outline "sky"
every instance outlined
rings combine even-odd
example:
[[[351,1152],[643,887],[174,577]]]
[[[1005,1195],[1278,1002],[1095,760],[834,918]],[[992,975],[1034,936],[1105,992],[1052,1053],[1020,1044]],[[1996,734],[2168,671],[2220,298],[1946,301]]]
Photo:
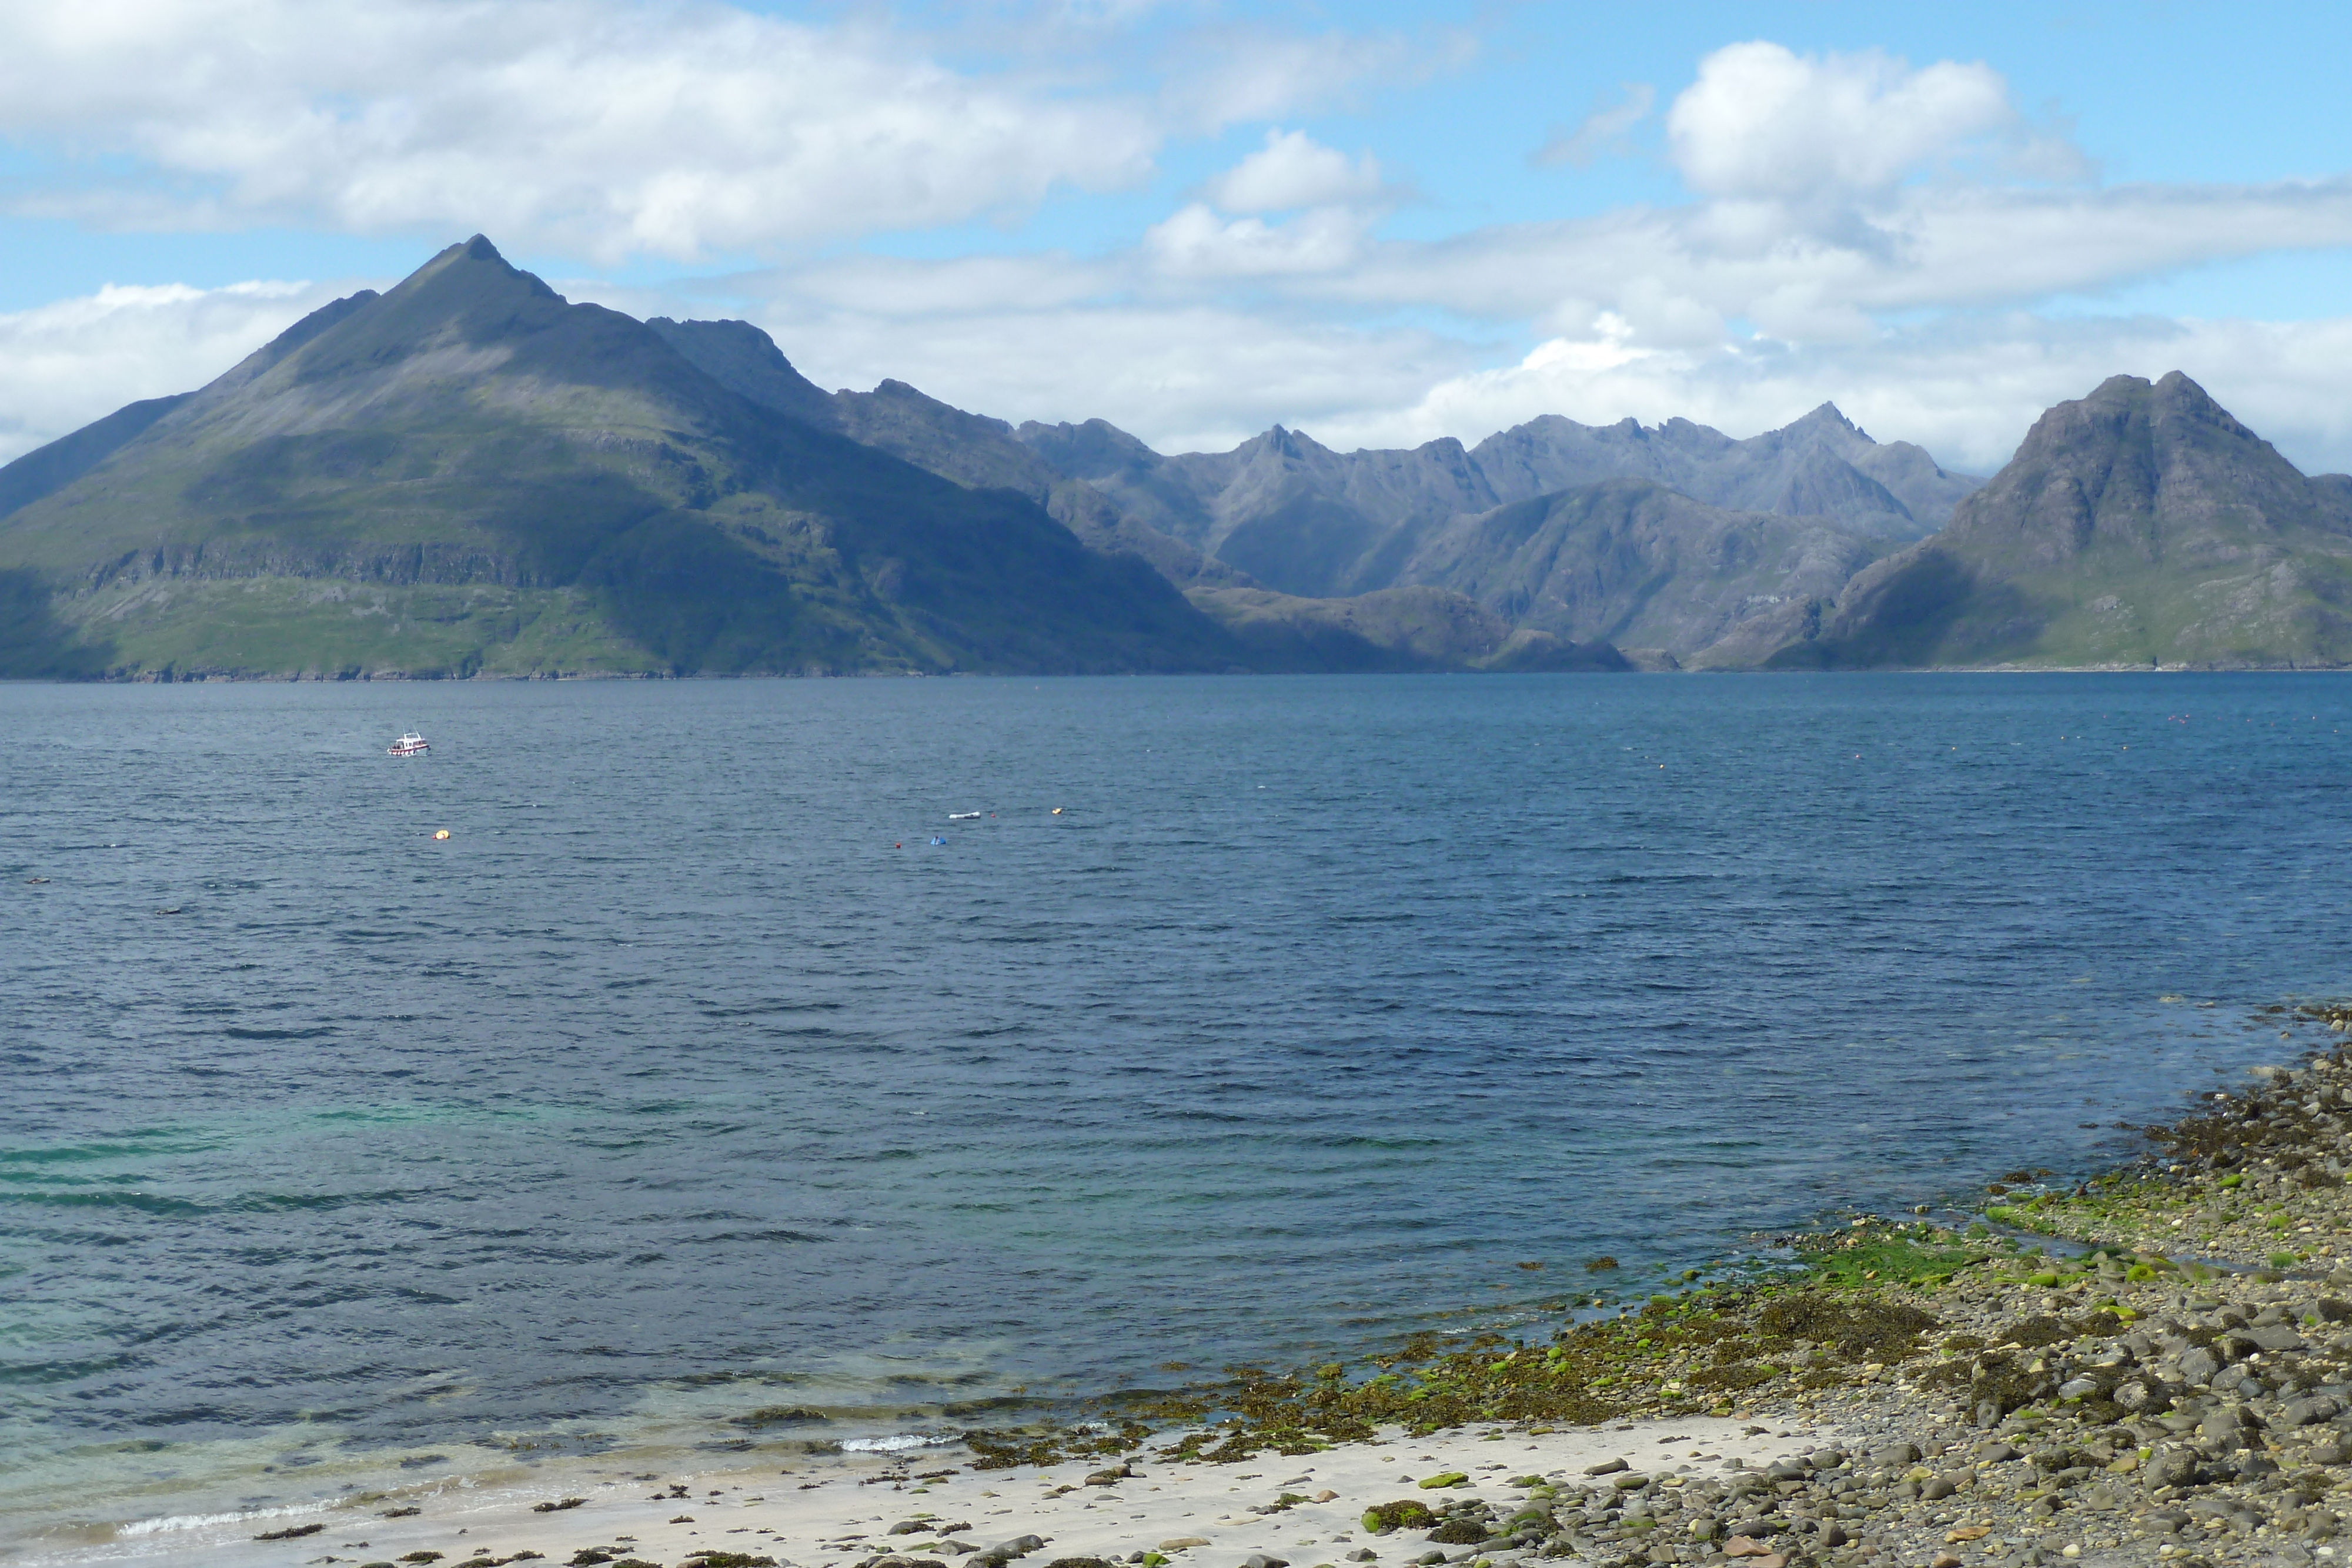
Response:
[[[1594,423],[1687,417],[1746,437],[1832,401],[1877,439],[1918,441],[1950,468],[1993,472],[2042,409],[2117,375],[2185,371],[2307,472],[2352,469],[2352,6],[2106,3],[1914,6],[1800,0],[1673,5],[1091,0],[884,5],[568,0],[84,0],[0,6],[0,461],[137,400],[203,385],[307,311],[361,287],[383,287],[476,231],[569,297],[645,315],[751,319],[821,386],[865,389],[887,377],[1010,422],[1107,419],[1165,451],[1226,448],[1277,422],[1339,449],[1481,437],[1546,413]]]

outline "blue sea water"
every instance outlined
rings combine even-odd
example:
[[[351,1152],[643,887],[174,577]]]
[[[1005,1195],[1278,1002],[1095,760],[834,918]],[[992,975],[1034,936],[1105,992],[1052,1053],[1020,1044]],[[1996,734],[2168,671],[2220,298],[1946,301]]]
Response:
[[[1828,1213],[1960,1195],[2015,1165],[2093,1168],[2194,1087],[2296,1047],[2263,1006],[2351,991],[2352,685],[2320,675],[1895,675],[0,686],[0,1536],[329,1494],[363,1474],[456,1472],[487,1456],[740,1439],[733,1417],[776,1404],[824,1408],[830,1435],[952,1427],[985,1400],[1176,1381],[1165,1366],[1322,1360],[1422,1327],[1554,1322],[1605,1252],[1634,1290]],[[408,727],[433,740],[423,760],[383,755]]]

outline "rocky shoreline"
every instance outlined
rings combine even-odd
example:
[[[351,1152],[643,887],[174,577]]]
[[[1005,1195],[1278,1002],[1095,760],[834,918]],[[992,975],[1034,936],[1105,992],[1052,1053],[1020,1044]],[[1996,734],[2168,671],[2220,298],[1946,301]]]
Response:
[[[1548,1346],[1486,1339],[1451,1353],[1413,1346],[1368,1380],[1328,1366],[1314,1376],[1248,1379],[1220,1396],[1231,1412],[1160,1450],[1164,1457],[1226,1462],[1498,1418],[1538,1435],[1550,1424],[1707,1415],[1780,1427],[1795,1421],[1829,1430],[1833,1441],[1763,1470],[1713,1475],[1530,1476],[1519,1498],[1441,1510],[1420,1532],[1397,1523],[1381,1557],[1501,1568],[1566,1557],[1610,1568],[1664,1563],[1848,1564],[2081,1560],[2308,1564],[2334,1558],[2352,1514],[2352,1262],[2340,1258],[2352,1212],[2352,1070],[2340,1045],[2299,1065],[2254,1068],[2244,1089],[2210,1092],[2181,1122],[2147,1131],[2152,1151],[2130,1166],[2068,1189],[2021,1170],[1990,1185],[1979,1219],[1957,1225],[1860,1218],[1842,1230],[1793,1239],[1802,1267],[1786,1280],[1707,1288],[1561,1333]],[[2293,1021],[2352,1030],[2352,1009],[2304,1008]],[[984,1465],[1049,1456],[982,1439]],[[1160,1418],[1211,1414],[1171,1402],[1132,1413]]]

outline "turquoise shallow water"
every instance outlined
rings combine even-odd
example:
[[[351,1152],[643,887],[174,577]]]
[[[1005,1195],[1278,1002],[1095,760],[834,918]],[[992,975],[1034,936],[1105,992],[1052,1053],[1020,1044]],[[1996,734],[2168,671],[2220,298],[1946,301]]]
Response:
[[[1539,1319],[1589,1256],[1614,1254],[1632,1289],[1843,1205],[1911,1204],[2022,1163],[2085,1168],[2197,1083],[2288,1049],[2256,1007],[2347,990],[2348,685],[2331,676],[1584,677],[0,687],[0,1534],[330,1493],[356,1475],[451,1473],[492,1451],[723,1442],[761,1406],[822,1406],[833,1435],[953,1427],[947,1406],[1162,1379],[1163,1362],[1286,1361],[1374,1342],[1473,1305]],[[383,755],[407,727],[433,738],[428,759]]]

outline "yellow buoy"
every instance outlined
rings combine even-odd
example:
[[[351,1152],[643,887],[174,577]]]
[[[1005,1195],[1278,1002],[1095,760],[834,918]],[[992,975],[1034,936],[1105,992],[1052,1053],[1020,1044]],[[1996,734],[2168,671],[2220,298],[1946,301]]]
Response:
[[[1063,808],[1057,807],[1052,809],[1052,814],[1058,815],[1063,814]]]
[[[437,841],[446,841],[452,836],[447,829],[436,830],[433,836]]]

